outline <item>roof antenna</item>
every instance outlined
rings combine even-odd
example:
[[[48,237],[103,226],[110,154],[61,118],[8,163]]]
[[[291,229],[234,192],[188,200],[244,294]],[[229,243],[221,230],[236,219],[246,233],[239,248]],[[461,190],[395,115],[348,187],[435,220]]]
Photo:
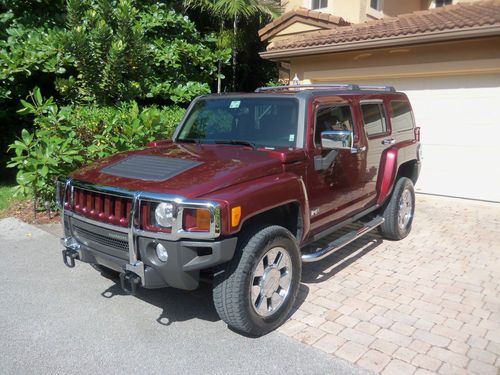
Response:
[[[297,86],[300,85],[300,81],[298,77],[297,73],[296,73],[292,81],[291,80],[291,85]]]

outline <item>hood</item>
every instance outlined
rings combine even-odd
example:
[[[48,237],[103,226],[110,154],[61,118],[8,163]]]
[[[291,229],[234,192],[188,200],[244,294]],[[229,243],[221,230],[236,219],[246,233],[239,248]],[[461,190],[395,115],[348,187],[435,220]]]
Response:
[[[175,144],[171,143],[163,146],[148,148],[141,150],[121,153],[101,160],[75,171],[71,177],[77,180],[102,185],[117,187],[130,190],[182,195],[189,198],[195,198],[230,186],[273,174],[277,174],[283,171],[279,153],[271,151],[246,147],[227,145],[197,144]]]

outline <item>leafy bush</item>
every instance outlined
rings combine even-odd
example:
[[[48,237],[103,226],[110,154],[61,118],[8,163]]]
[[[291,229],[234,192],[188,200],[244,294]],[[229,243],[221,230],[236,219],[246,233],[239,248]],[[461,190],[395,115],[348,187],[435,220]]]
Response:
[[[14,193],[19,196],[33,196],[37,205],[53,205],[55,180],[58,176],[67,174],[76,168],[97,159],[122,151],[144,147],[147,142],[170,137],[186,110],[175,106],[161,108],[153,106],[140,109],[135,102],[123,103],[117,107],[75,106],[60,107],[50,98],[45,101],[38,88],[30,96],[30,101],[22,101],[23,109],[19,111],[21,114],[34,116],[34,132],[23,129],[21,138],[9,146],[16,153],[7,166],[18,170],[16,178],[18,184]]]
[[[136,99],[148,98],[169,100],[175,103],[187,103],[196,96],[210,92],[209,83],[215,83],[218,63],[227,64],[230,56],[230,49],[217,48],[216,39],[213,33],[202,36],[192,21],[163,4],[125,0],[114,1],[108,0],[67,0],[67,28],[63,38],[66,52],[74,58],[74,67],[78,73],[57,80],[58,90],[68,98],[90,102],[94,101],[100,104],[109,104]]]

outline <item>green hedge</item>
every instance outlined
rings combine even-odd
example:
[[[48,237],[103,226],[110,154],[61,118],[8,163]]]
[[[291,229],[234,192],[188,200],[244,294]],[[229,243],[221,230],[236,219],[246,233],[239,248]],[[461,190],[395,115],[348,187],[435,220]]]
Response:
[[[152,106],[139,108],[136,102],[124,103],[116,107],[84,106],[72,106],[58,107],[51,98],[45,100],[38,89],[34,89],[29,101],[22,101],[23,108],[20,113],[34,117],[34,132],[23,129],[21,138],[9,146],[16,154],[7,166],[17,170],[15,194],[19,196],[34,196],[37,206],[53,205],[55,194],[55,180],[58,176],[67,174],[80,166],[109,155],[119,152],[144,147],[147,142],[170,137],[184,114],[185,110],[176,106],[162,107]]]

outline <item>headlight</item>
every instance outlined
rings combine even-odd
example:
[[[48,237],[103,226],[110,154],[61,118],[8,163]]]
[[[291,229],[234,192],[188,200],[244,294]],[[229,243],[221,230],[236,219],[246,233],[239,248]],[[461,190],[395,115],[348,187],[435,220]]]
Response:
[[[155,210],[155,220],[157,225],[163,227],[168,228],[172,227],[173,223],[173,218],[174,208],[173,204],[169,203],[159,203]]]

